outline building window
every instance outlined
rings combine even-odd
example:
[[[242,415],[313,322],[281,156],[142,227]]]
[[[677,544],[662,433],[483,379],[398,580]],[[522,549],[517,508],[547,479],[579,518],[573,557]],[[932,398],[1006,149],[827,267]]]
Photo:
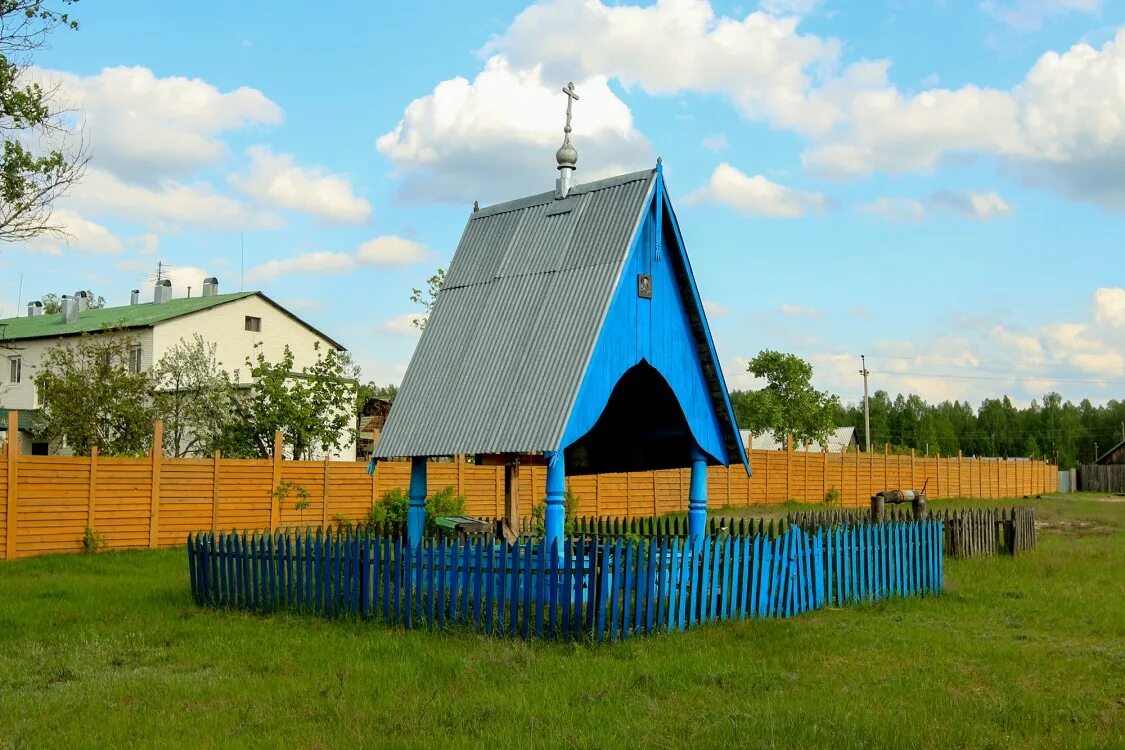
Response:
[[[9,378],[9,382],[12,384],[17,384],[21,382],[22,370],[22,358],[18,356],[9,358],[10,369]]]
[[[142,368],[142,350],[141,346],[137,345],[131,347],[129,351],[129,368],[132,373],[140,373]]]
[[[248,331],[259,333],[261,332],[261,317],[245,316],[245,330]]]

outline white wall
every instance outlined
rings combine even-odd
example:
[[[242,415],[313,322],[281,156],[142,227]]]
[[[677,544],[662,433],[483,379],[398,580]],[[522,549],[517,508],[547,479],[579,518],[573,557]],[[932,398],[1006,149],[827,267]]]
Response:
[[[255,356],[254,344],[262,341],[262,352],[268,361],[277,362],[288,344],[294,356],[294,370],[298,371],[316,361],[315,344],[319,343],[322,351],[327,351],[333,345],[261,298],[253,296],[196,312],[157,324],[151,328],[130,331],[129,336],[142,346],[142,367],[148,369],[181,340],[190,341],[197,332],[206,340],[217,345],[216,354],[222,368],[233,374],[237,369],[240,383],[251,383],[246,358]],[[0,406],[11,409],[33,409],[38,407],[33,381],[46,352],[60,341],[76,340],[69,337],[12,342],[10,350],[0,346]],[[329,456],[335,460],[356,460],[354,433],[349,429],[342,448]],[[9,384],[8,356],[22,356],[22,375],[20,384]],[[248,315],[262,320],[260,333],[245,331],[245,319]]]
[[[216,354],[222,368],[233,374],[237,369],[240,383],[251,383],[246,359],[256,357],[254,345],[261,341],[264,357],[271,362],[279,361],[287,344],[294,355],[294,371],[316,362],[316,343],[324,353],[333,345],[261,298],[256,296],[227,303],[157,324],[153,330],[151,349],[153,361],[158,361],[162,355],[182,340],[189,342],[197,331],[206,341],[216,343]],[[330,454],[333,460],[356,460],[354,433],[349,429],[341,449]],[[261,333],[244,330],[246,316],[261,318]],[[318,459],[324,455],[313,455]]]
[[[64,337],[11,342],[0,347],[0,407],[25,410],[38,408],[34,379],[41,367],[43,359],[49,350],[61,342],[76,342],[78,337]],[[142,347],[142,368],[151,367],[153,344],[152,329],[139,329],[126,334]],[[17,384],[9,383],[10,372],[9,357],[18,356],[22,359],[21,383]]]

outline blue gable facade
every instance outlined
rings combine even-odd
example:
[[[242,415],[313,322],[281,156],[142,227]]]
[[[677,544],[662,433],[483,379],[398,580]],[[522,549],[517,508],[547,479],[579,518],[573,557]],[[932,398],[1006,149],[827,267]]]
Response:
[[[560,444],[567,453],[568,474],[688,466],[694,449],[700,450],[709,465],[741,463],[751,471],[739,437],[730,401],[680,231],[658,167],[650,198],[633,238]],[[641,295],[638,284],[642,275],[651,279],[651,295]],[[606,460],[605,453],[612,452],[613,460]]]

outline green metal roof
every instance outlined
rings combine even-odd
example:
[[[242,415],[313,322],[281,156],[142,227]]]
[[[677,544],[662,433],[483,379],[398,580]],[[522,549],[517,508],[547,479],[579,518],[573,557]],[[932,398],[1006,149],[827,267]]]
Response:
[[[105,328],[142,328],[243,298],[254,296],[257,292],[240,292],[213,296],[171,299],[159,304],[152,302],[82,311],[74,322],[65,324],[60,313],[46,314],[38,316],[0,319],[0,340],[21,340],[65,336],[99,331]]]
[[[21,431],[30,431],[32,427],[32,423],[39,410],[34,409],[30,410],[18,410],[18,429]],[[9,410],[5,408],[0,408],[0,431],[6,432],[8,421]]]

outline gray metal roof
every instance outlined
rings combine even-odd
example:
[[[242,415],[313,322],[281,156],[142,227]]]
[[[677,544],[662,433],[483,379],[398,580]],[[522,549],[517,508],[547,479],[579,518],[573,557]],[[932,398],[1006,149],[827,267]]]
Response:
[[[465,453],[534,452],[557,449],[621,270],[654,183],[655,170],[646,170],[577,186],[561,201],[550,192],[478,210],[470,217],[425,330],[419,342],[374,454],[377,458]]]
[[[746,429],[739,430],[742,441],[747,450],[786,450],[785,441],[776,439],[770,431],[756,434]],[[828,436],[824,450],[828,452],[843,452],[856,444],[857,432],[855,427],[838,427]],[[819,444],[807,443],[803,445],[794,445],[793,451],[816,452],[821,452],[822,448]]]

